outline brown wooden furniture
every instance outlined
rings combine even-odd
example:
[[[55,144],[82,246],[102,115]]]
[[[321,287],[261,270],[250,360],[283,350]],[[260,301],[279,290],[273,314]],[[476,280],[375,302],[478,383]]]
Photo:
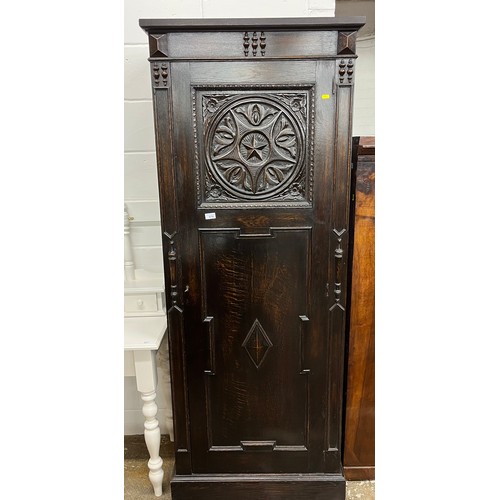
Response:
[[[344,356],[351,155],[351,117],[356,35],[365,18],[308,18],[304,19],[140,20],[149,37],[166,281],[173,394],[176,470],[171,485],[173,499],[345,499],[345,484],[341,459]]]
[[[375,137],[356,137],[353,146],[353,162],[354,168],[353,185],[355,196],[354,238],[353,250],[348,359],[344,459],[345,478],[349,480],[375,480]]]

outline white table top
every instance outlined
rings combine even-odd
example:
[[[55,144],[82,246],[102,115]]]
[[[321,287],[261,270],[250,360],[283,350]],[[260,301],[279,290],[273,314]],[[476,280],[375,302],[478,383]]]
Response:
[[[151,317],[128,317],[124,318],[124,350],[157,350],[160,345],[167,328],[167,321],[166,316],[153,316]]]
[[[136,293],[163,292],[164,290],[164,279],[162,273],[155,273],[146,271],[142,269],[136,269],[135,271],[136,279],[132,281],[124,281],[124,288],[125,294]]]

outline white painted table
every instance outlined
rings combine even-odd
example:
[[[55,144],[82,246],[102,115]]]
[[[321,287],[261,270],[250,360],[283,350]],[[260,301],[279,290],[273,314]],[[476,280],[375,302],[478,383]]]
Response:
[[[161,496],[162,492],[163,468],[163,462],[159,454],[161,436],[159,423],[156,417],[158,408],[155,401],[156,397],[157,377],[156,354],[159,348],[167,328],[167,321],[165,316],[145,316],[141,317],[125,317],[125,336],[124,347],[125,353],[124,376],[136,376],[137,388],[144,403],[142,411],[145,418],[145,440],[150,457],[148,464],[150,470],[149,475],[156,496]]]

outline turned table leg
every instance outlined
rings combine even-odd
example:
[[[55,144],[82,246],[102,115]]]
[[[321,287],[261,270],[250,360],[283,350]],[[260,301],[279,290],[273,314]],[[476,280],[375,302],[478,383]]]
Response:
[[[155,356],[155,351],[134,351],[134,357],[137,385],[138,390],[144,403],[142,409],[145,419],[144,427],[145,427],[144,435],[150,458],[148,462],[149,471],[149,478],[153,486],[155,495],[160,497],[162,493],[163,469],[163,461],[159,454],[161,436],[159,423],[156,417],[157,411],[157,406],[155,401],[156,395],[157,376]]]
[[[144,431],[146,444],[150,455],[148,466],[150,470],[149,474],[149,478],[153,486],[156,497],[162,494],[163,467],[163,462],[159,455],[160,443],[161,437],[159,423],[156,418],[157,410],[157,406],[155,401],[156,395],[155,390],[147,393],[141,393],[141,397],[144,402],[142,411],[145,417]]]

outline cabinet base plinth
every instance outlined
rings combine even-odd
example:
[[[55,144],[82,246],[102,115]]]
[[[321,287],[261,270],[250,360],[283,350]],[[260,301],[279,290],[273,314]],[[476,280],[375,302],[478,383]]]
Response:
[[[174,475],[171,482],[172,500],[212,500],[226,498],[233,500],[254,500],[258,499],[275,500],[345,500],[345,478],[339,474],[223,474],[211,475],[200,474],[186,476]]]

